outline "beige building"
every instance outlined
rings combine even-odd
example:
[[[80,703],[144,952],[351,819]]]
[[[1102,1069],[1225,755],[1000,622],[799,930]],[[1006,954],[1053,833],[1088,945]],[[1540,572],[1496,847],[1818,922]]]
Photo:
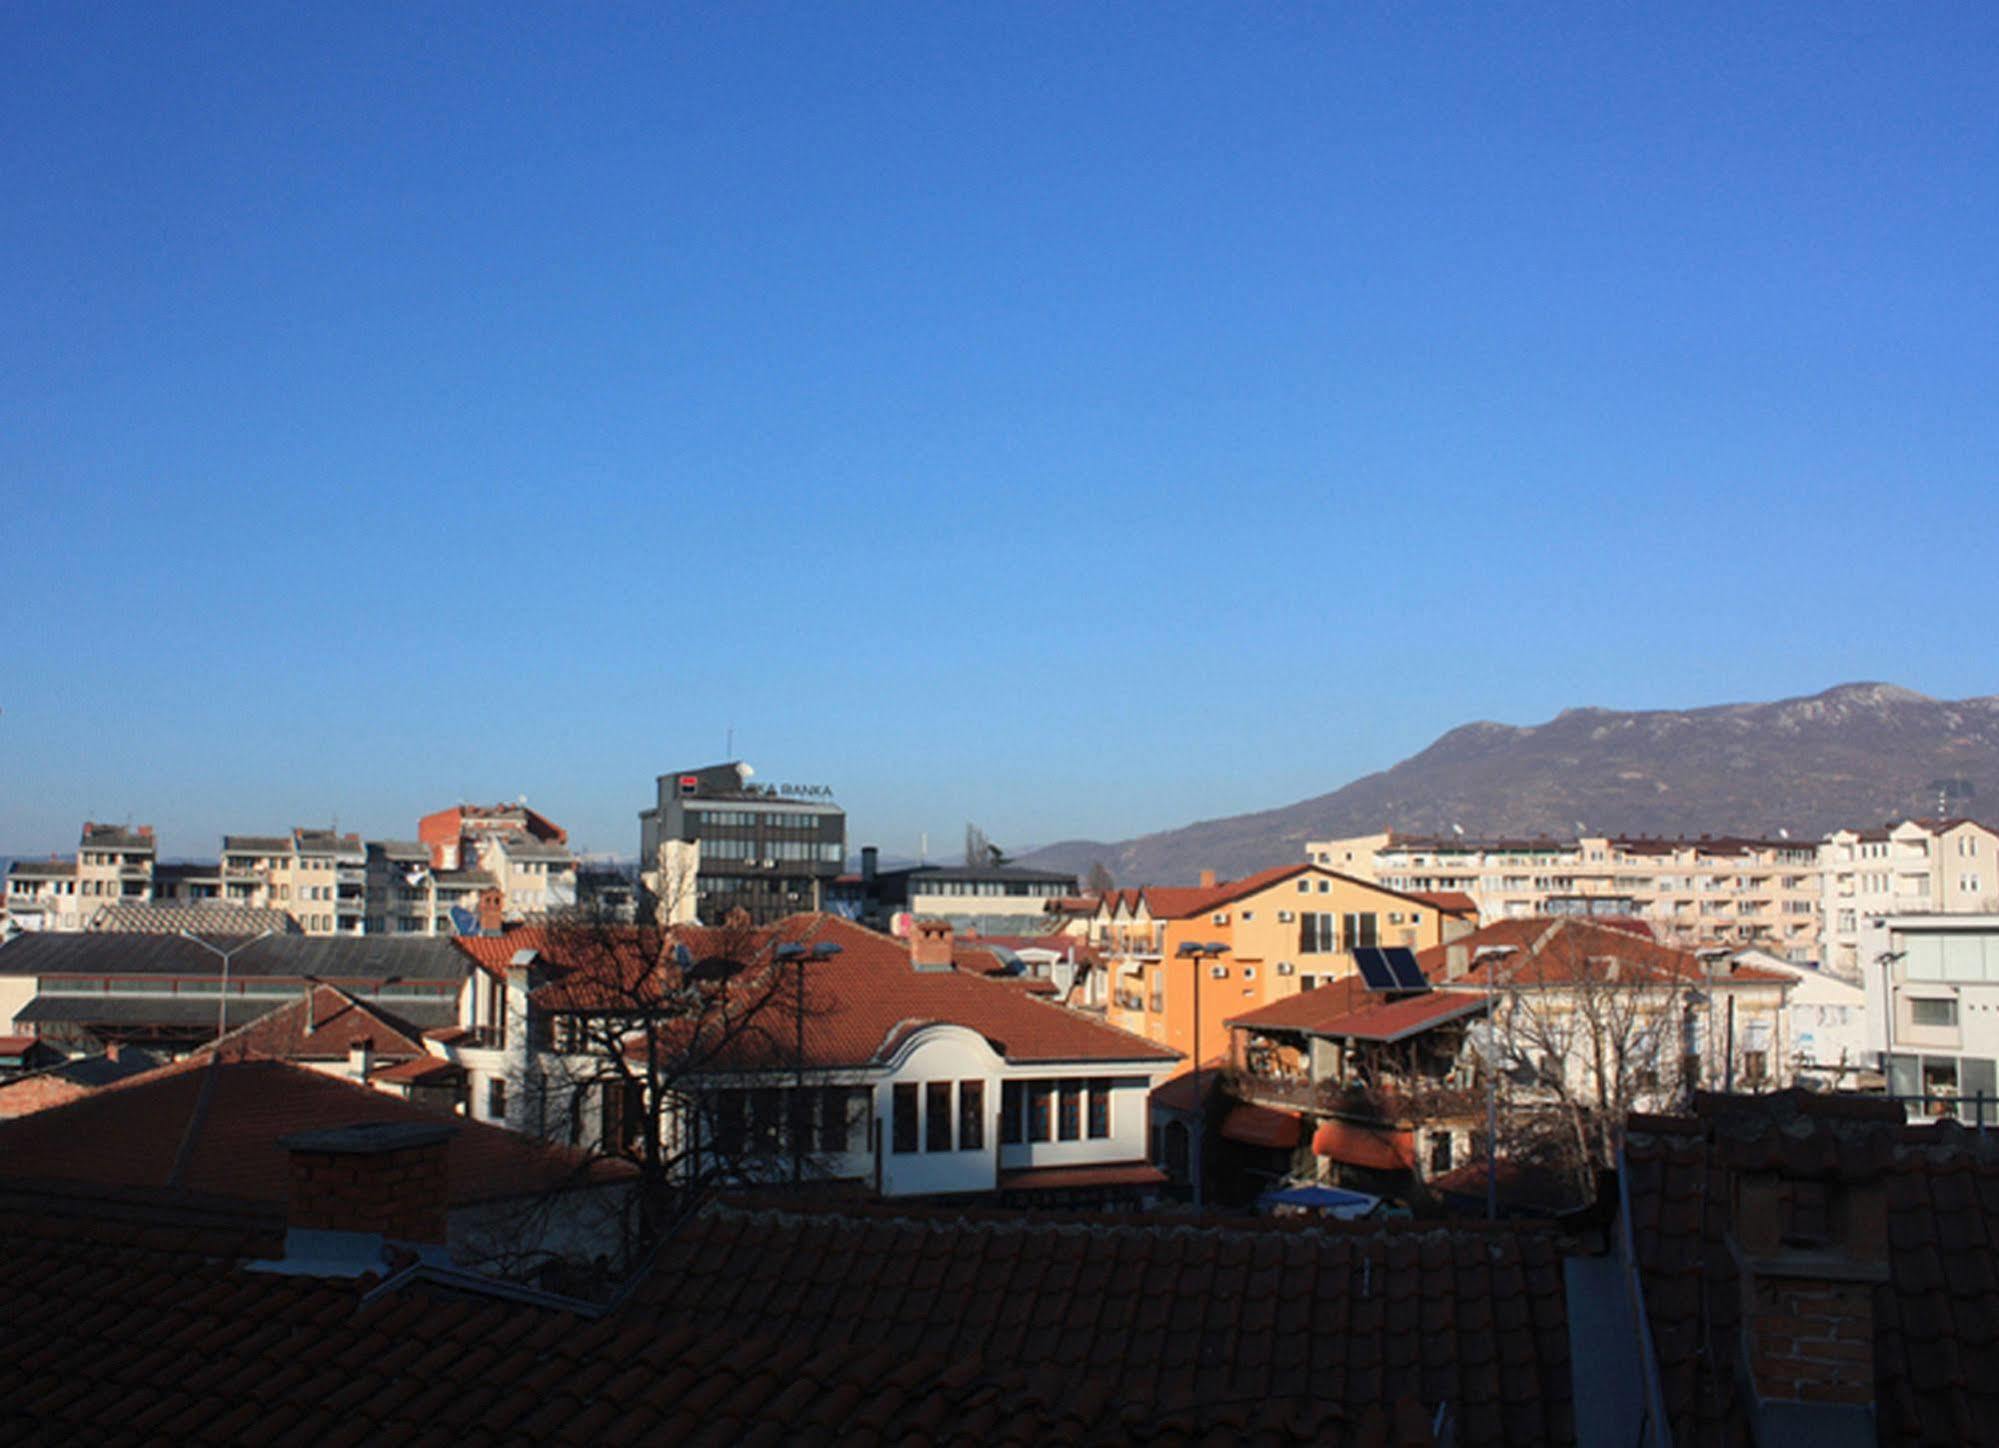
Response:
[[[331,830],[295,828],[287,836],[224,836],[220,873],[224,901],[231,904],[284,911],[292,915],[306,935],[320,936],[365,934],[367,852],[356,834],[340,835]]]
[[[1818,958],[1821,899],[1818,846],[1785,838],[1703,837],[1689,840],[1634,837],[1475,840],[1458,837],[1422,837],[1388,834],[1307,843],[1308,859],[1407,892],[1461,892],[1475,900],[1483,921],[1549,916],[1628,917],[1646,921],[1662,941],[1688,948],[1759,948],[1795,962]]]
[[[14,862],[10,867],[4,901],[5,930],[87,930],[92,918],[107,905],[122,901],[152,901],[157,847],[152,826],[133,827],[85,822],[74,859]]]
[[[1833,832],[1820,846],[1825,965],[1839,974],[1858,979],[1867,963],[1859,944],[1869,919],[1893,915],[1970,914],[1999,912],[1999,833],[1970,819],[1911,819],[1875,830]]]

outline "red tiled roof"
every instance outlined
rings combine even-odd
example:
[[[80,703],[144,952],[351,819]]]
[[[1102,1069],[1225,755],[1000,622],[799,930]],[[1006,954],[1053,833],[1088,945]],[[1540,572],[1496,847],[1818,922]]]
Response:
[[[1452,984],[1475,988],[1495,981],[1504,986],[1559,986],[1584,980],[1702,985],[1790,983],[1793,978],[1781,972],[1748,964],[1724,965],[1711,972],[1694,953],[1664,944],[1614,924],[1567,916],[1508,919],[1493,922],[1446,945],[1433,946],[1416,954],[1417,964],[1432,981],[1447,981],[1452,952],[1463,950],[1470,964],[1466,975]],[[1482,948],[1507,947],[1506,952],[1478,956]],[[1616,961],[1617,975],[1607,977],[1608,962]]]
[[[19,1036],[0,1036],[0,1055],[9,1056],[22,1055],[40,1043],[38,1037],[27,1035]]]
[[[1563,1270],[1554,1236],[1539,1230],[1189,1222],[1142,1218],[1047,1221],[995,1214],[913,1212],[907,1209],[770,1211],[714,1206],[669,1240],[636,1299],[669,1323],[722,1324],[772,1339],[843,1342],[901,1353],[931,1352],[1039,1375],[1084,1372],[1134,1415],[1210,1411],[1222,1404],[1311,1403],[1351,1424],[1398,1403],[1428,1422],[1444,1402],[1459,1446],[1568,1444],[1574,1437]],[[1258,1441],[1246,1427],[1229,1424],[1205,1442]],[[1108,1436],[1148,1439],[1137,1425]]]
[[[245,1056],[298,1060],[344,1058],[358,1042],[369,1041],[374,1054],[391,1059],[425,1054],[417,1029],[378,1006],[367,1003],[332,985],[314,987],[309,1004],[303,993],[300,998],[234,1030],[202,1049],[228,1057]]]
[[[1486,1009],[1485,992],[1434,990],[1393,1000],[1368,989],[1359,976],[1344,976],[1310,990],[1286,997],[1224,1022],[1231,1027],[1298,1030],[1320,1035],[1394,1042],[1447,1021]]]
[[[750,960],[739,971],[745,993],[763,989],[782,995],[782,1030],[741,1033],[714,1062],[746,1069],[793,1065],[791,965],[774,964],[773,949],[783,943],[838,945],[839,955],[805,965],[804,1066],[823,1068],[871,1064],[884,1058],[912,1032],[930,1024],[955,1024],[983,1034],[1010,1061],[1165,1062],[1178,1059],[1178,1052],[1036,997],[1026,990],[960,970],[918,971],[911,966],[908,944],[833,915],[797,915],[732,944]],[[535,993],[536,1003],[550,1009],[591,1008],[597,996],[591,975],[601,958],[596,942],[532,929],[477,943],[505,960],[532,938],[558,978]],[[605,993],[612,1005],[623,1005],[630,997],[615,989]],[[668,954],[641,940],[655,960]],[[631,961],[608,967],[631,974]],[[690,947],[699,959],[702,945]]]
[[[1874,1293],[1876,1427],[1881,1443],[1999,1443],[1999,1161],[1999,1146],[1955,1125],[1906,1126],[1899,1106],[1881,1099],[1795,1092],[1758,1097],[1700,1097],[1692,1118],[1633,1117],[1623,1152],[1632,1230],[1666,1404],[1676,1442],[1747,1442],[1749,1406],[1739,1385],[1743,1290],[1730,1237],[1734,1230],[1730,1171],[1779,1172],[1789,1179],[1885,1184],[1888,1281]]]
[[[1348,875],[1311,862],[1300,861],[1271,867],[1236,880],[1218,882],[1212,886],[1178,887],[1146,887],[1141,892],[1154,919],[1184,919],[1206,914],[1304,873],[1323,875],[1367,888],[1392,897],[1445,908],[1435,900]]]
[[[1302,1134],[1302,1124],[1299,1114],[1251,1104],[1241,1104],[1232,1108],[1223,1119],[1220,1129],[1222,1137],[1248,1145],[1277,1149],[1289,1149],[1296,1146]]]
[[[409,1059],[372,1073],[370,1080],[404,1085],[446,1082],[463,1078],[466,1073],[462,1066],[438,1057],[424,1056]]]
[[[1314,1154],[1345,1164],[1381,1171],[1394,1172],[1410,1169],[1415,1161],[1413,1137],[1409,1130],[1380,1129],[1335,1118],[1323,1121],[1314,1132],[1312,1147]]]
[[[1470,895],[1455,891],[1413,891],[1411,898],[1422,901],[1445,913],[1457,915],[1466,915],[1476,918],[1479,913],[1477,903]]]
[[[69,1102],[0,1123],[0,1179],[76,1182],[106,1186],[166,1188],[254,1202],[283,1203],[290,1192],[290,1158],[280,1139],[297,1131],[362,1123],[450,1120],[459,1128],[447,1147],[450,1204],[459,1206],[485,1200],[531,1195],[563,1185],[598,1180],[623,1167],[484,1123],[439,1115],[368,1087],[283,1061],[195,1058],[137,1076]]]
[[[496,1443],[929,1444],[942,1448],[1134,1441],[1171,1448],[1218,1442],[1412,1447],[1433,1441],[1421,1405],[1313,1392],[1272,1400],[1227,1393],[1171,1411],[1094,1373],[1088,1355],[1040,1361],[1034,1370],[920,1341],[911,1346],[829,1330],[757,1337],[727,1319],[672,1318],[631,1306],[595,1319],[462,1292],[432,1295],[420,1281],[368,1297],[374,1282],[344,1283],[248,1271],[212,1256],[245,1256],[244,1236],[223,1229],[80,1220],[51,1208],[0,1210],[0,1319],[33,1327],[0,1335],[0,1381],[10,1438],[53,1443],[205,1441],[250,1444]],[[1415,1385],[1416,1375],[1396,1370],[1397,1384]],[[1364,1380],[1385,1375],[1363,1361]]]

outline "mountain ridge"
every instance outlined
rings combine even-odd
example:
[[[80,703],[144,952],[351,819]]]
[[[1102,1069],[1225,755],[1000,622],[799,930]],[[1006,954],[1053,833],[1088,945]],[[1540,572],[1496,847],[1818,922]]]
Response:
[[[1302,857],[1305,841],[1383,830],[1441,834],[1457,824],[1473,835],[1575,835],[1580,821],[1590,833],[1679,835],[1739,833],[1817,839],[1831,829],[1935,812],[1937,780],[1968,782],[1960,813],[1999,796],[1999,694],[1945,702],[1889,682],[1861,681],[1781,700],[1625,712],[1592,705],[1573,706],[1536,725],[1474,720],[1448,730],[1417,754],[1321,795],[1270,809],[1206,820],[1121,841],[1063,840],[1023,854],[1019,863],[1085,873],[1100,860],[1122,885],[1192,882],[1204,868],[1235,876]]]

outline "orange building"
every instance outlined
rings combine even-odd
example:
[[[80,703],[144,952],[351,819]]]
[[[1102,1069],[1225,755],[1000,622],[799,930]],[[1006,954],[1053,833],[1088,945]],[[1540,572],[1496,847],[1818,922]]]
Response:
[[[1477,927],[1477,911],[1466,898],[1405,893],[1307,863],[1278,866],[1237,881],[1217,882],[1207,871],[1200,886],[1119,890],[1105,894],[1091,923],[1092,942],[1108,957],[1111,980],[1108,1021],[1186,1054],[1211,1059],[1227,1051],[1225,1019],[1355,972],[1355,946],[1405,946],[1416,950],[1445,943]],[[1182,946],[1220,946],[1219,953],[1196,960],[1180,955]],[[1199,1032],[1195,1032],[1197,984]]]

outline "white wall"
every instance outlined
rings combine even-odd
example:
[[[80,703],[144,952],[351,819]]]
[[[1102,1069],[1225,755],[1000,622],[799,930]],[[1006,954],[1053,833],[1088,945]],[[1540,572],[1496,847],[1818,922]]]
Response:
[[[38,980],[31,976],[0,976],[0,1022],[5,1022],[7,1034],[31,1034],[31,1028],[19,1028],[14,1025],[14,1016],[29,1004],[36,992]]]
[[[997,1187],[999,1106],[1005,1062],[981,1035],[963,1027],[939,1024],[919,1031],[903,1044],[875,1089],[875,1117],[881,1124],[882,1193],[886,1196],[922,1195],[990,1191]],[[895,1152],[895,1085],[914,1084],[920,1113],[928,1112],[927,1085],[932,1082],[952,1082],[951,1102],[953,1151],[924,1151],[927,1135],[919,1126],[916,1152]],[[959,1090],[965,1081],[979,1081],[983,1090],[982,1143],[975,1151],[958,1149]]]

